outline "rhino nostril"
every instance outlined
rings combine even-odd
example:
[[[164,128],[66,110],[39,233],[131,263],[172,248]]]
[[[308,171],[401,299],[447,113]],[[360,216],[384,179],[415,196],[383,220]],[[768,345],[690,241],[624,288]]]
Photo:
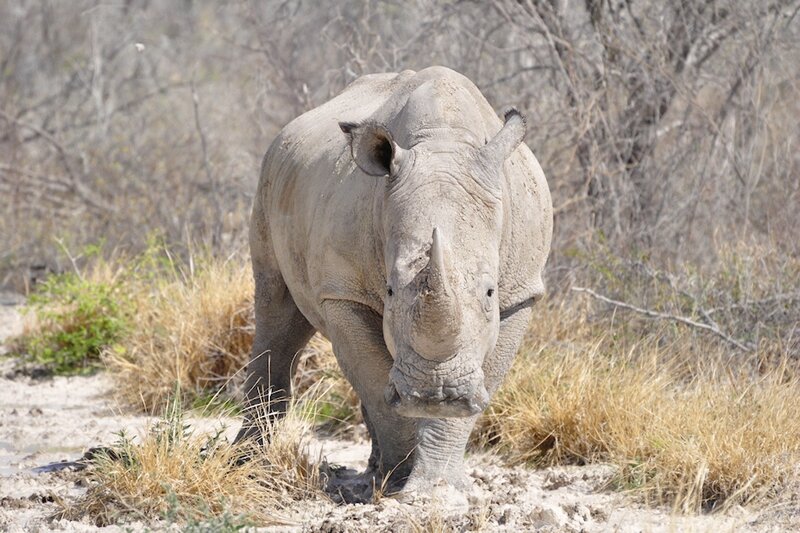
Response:
[[[442,389],[443,395],[443,399],[446,401],[454,401],[464,396],[461,394],[459,394],[459,390],[454,387],[446,387]]]
[[[384,391],[384,398],[387,404],[392,407],[396,407],[400,405],[401,401],[399,394],[393,383],[389,383]]]

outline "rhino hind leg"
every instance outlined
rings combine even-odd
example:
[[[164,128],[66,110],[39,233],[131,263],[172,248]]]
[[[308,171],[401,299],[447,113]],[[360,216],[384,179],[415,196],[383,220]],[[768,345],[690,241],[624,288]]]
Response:
[[[402,488],[411,471],[416,440],[416,420],[400,416],[389,407],[384,398],[384,390],[389,380],[389,372],[393,361],[384,343],[382,331],[382,319],[378,314],[361,304],[340,300],[326,300],[324,307],[334,351],[342,371],[361,399],[365,420],[372,442],[372,450],[367,471],[356,476],[346,474],[339,479],[331,478],[327,488],[335,499],[352,503],[369,501],[376,490],[386,493],[394,492]]]
[[[235,442],[250,438],[260,443],[264,441],[264,430],[270,422],[285,415],[291,393],[291,382],[296,366],[296,354],[304,347],[316,331],[299,310],[291,296],[278,267],[272,247],[267,220],[260,208],[260,203],[256,202],[253,212],[250,234],[252,263],[255,286],[255,332],[251,358],[247,366],[245,418]]]

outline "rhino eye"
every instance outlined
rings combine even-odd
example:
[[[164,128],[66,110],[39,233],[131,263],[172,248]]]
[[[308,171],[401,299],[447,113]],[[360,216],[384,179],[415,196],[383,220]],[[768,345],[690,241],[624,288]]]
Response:
[[[490,298],[492,297],[494,293],[494,289],[493,288],[489,288],[491,289],[488,289],[486,295]]]
[[[390,297],[394,295],[393,290],[391,286],[388,286],[387,289],[387,295]]]

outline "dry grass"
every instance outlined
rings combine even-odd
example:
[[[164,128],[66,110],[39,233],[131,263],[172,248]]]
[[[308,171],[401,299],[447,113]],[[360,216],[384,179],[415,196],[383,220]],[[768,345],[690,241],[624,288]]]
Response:
[[[521,352],[505,384],[479,424],[476,441],[503,452],[510,464],[542,464],[608,462],[618,465],[617,488],[634,490],[657,503],[672,503],[682,513],[764,501],[798,479],[797,466],[800,462],[800,377],[796,336],[800,300],[795,296],[800,269],[796,259],[750,247],[748,257],[733,248],[719,272],[663,275],[635,262],[628,264],[610,257],[589,257],[587,270],[598,272],[589,285],[612,297],[700,321],[708,313],[721,328],[755,348],[749,353],[740,352],[714,335],[669,321],[652,321],[564,290],[538,306]],[[229,398],[248,358],[252,334],[252,283],[249,268],[241,262],[197,259],[180,268],[161,252],[138,260],[125,272],[109,263],[86,271],[85,279],[121,284],[131,307],[134,327],[104,353],[123,403],[154,413],[170,405],[170,398],[185,406],[210,395]],[[187,466],[198,462],[205,439],[188,436],[172,449],[152,434],[127,453],[138,458],[128,466],[112,461],[97,471],[105,473],[92,506],[114,501],[114,508],[145,508],[149,514],[162,511],[174,491],[184,503],[201,484],[225,483],[223,467],[237,451],[218,448],[201,480]],[[302,394],[314,393],[316,402],[302,404],[307,419],[338,429],[360,421],[359,401],[337,367],[329,342],[317,335],[301,355],[295,390]],[[292,443],[280,455],[302,463],[303,457]],[[139,482],[143,491],[136,494],[132,480],[151,471],[152,480]],[[157,493],[159,471],[170,481]],[[230,483],[246,483],[237,470]],[[213,493],[232,498],[232,492],[216,488]],[[258,464],[289,464],[266,458]],[[228,505],[249,514],[249,506]],[[280,450],[280,437],[269,448]],[[148,503],[147,494],[161,494]]]
[[[301,394],[313,387],[321,387],[324,392],[315,406],[316,418],[322,425],[323,430],[338,435],[343,435],[355,425],[363,422],[358,396],[343,375],[334,355],[330,341],[317,333],[299,355],[298,370],[295,376],[294,393]]]
[[[241,260],[220,261],[201,256],[194,259],[189,267],[178,267],[169,261],[168,268],[153,269],[152,264],[144,269],[158,272],[148,277],[134,276],[133,288],[136,325],[115,347],[106,351],[104,360],[118,384],[117,395],[121,403],[146,412],[160,412],[177,389],[185,405],[228,405],[228,400],[240,400],[244,369],[249,359],[253,334],[253,286],[251,268]],[[317,334],[299,356],[295,392],[301,395],[318,383],[326,391],[313,408],[318,421],[325,422],[332,431],[349,427],[361,421],[358,397],[344,378],[333,355],[329,341]]]
[[[800,417],[795,402],[800,393],[796,363],[791,363],[794,345],[781,340],[790,337],[796,314],[795,302],[781,302],[781,313],[758,312],[772,294],[788,294],[797,274],[796,261],[776,261],[770,253],[750,247],[750,257],[730,249],[723,269],[713,275],[666,278],[639,265],[633,270],[607,257],[602,259],[603,276],[594,280],[604,291],[627,300],[697,318],[700,309],[723,309],[715,314],[720,326],[741,337],[748,334],[748,321],[757,316],[762,338],[748,338],[760,347],[749,355],[738,353],[716,337],[668,322],[655,322],[608,309],[575,294],[563,293],[539,307],[513,371],[479,426],[479,439],[504,451],[510,463],[556,464],[607,461],[619,465],[618,487],[635,490],[658,503],[670,503],[683,512],[756,501],[771,495],[796,478],[796,466],[800,461]],[[235,263],[209,262],[166,283],[160,282],[147,298],[136,298],[142,327],[124,342],[125,357],[111,356],[111,366],[129,402],[151,409],[162,406],[178,382],[182,397],[216,389],[245,364],[249,348],[252,288],[248,269]],[[326,340],[317,335],[301,356],[296,391],[324,390],[313,409],[314,420],[340,426],[359,422],[358,399],[340,372]]]
[[[306,403],[315,404],[315,392],[311,391],[291,407],[287,416],[263,430],[269,435],[269,444],[263,447],[228,444],[219,434],[196,434],[183,418],[181,402],[176,400],[168,408],[163,419],[149,428],[138,442],[123,436],[110,454],[98,458],[88,475],[89,489],[83,497],[63,510],[63,516],[72,519],[88,517],[99,525],[115,524],[128,519],[151,521],[157,519],[184,524],[206,523],[206,530],[216,530],[224,525],[285,524],[293,522],[288,509],[293,502],[323,498],[317,464],[309,459],[308,440],[312,434],[313,421]],[[246,454],[252,459],[237,466],[237,459]]]
[[[487,505],[470,508],[466,516],[460,513],[453,513],[452,509],[448,510],[445,502],[434,500],[426,505],[424,509],[416,513],[405,513],[404,517],[399,530],[410,533],[438,533],[473,532],[490,531],[489,510]]]
[[[797,466],[800,462],[800,413],[797,406],[800,382],[785,360],[759,375],[748,371],[749,365],[733,363],[724,347],[707,340],[701,344],[687,335],[665,343],[666,335],[654,333],[630,340],[621,326],[605,325],[603,332],[589,321],[591,310],[587,306],[564,300],[546,303],[531,328],[530,339],[523,348],[508,379],[480,424],[482,443],[500,448],[512,464],[543,464],[609,462],[619,466],[618,483],[621,489],[635,489],[658,503],[672,503],[677,511],[692,512],[733,504],[750,503],[774,494],[797,477]]]
[[[116,348],[105,352],[105,362],[118,384],[116,391],[120,402],[150,412],[157,412],[163,409],[177,386],[182,400],[188,400],[215,393],[227,385],[235,385],[231,380],[237,375],[239,379],[249,358],[253,332],[252,317],[253,284],[250,269],[244,262],[232,260],[225,261],[195,258],[187,268],[171,267],[149,280],[139,280],[134,304],[136,309],[135,327]]]

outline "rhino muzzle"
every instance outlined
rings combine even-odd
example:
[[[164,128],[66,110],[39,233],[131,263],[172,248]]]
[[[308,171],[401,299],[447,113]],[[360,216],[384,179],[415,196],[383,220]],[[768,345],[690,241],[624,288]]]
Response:
[[[387,404],[402,416],[413,418],[450,418],[469,417],[479,414],[488,406],[489,400],[485,387],[481,387],[476,394],[469,396],[460,396],[450,397],[440,393],[426,394],[413,389],[406,395],[401,396],[394,384],[390,382],[384,393]]]
[[[417,418],[436,418],[467,417],[479,414],[489,405],[489,395],[483,383],[483,373],[479,366],[469,365],[470,358],[462,355],[456,356],[443,363],[427,360],[415,354],[407,354],[397,359],[390,373],[390,380],[384,392],[385,402],[402,416]],[[409,359],[414,361],[409,365]]]

